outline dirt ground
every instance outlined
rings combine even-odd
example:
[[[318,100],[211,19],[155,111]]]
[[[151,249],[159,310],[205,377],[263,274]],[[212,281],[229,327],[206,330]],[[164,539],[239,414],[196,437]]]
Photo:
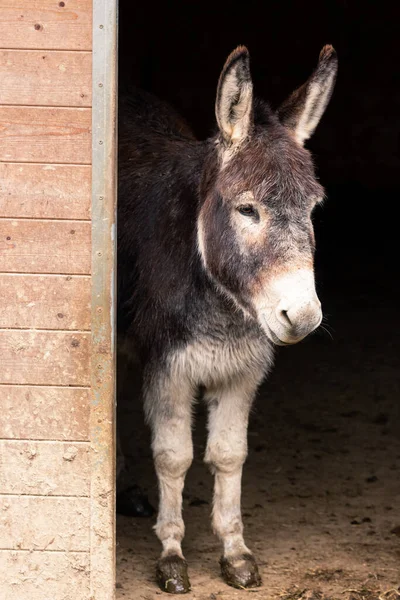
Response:
[[[347,282],[342,280],[340,295],[334,288],[324,291],[323,298],[332,337],[322,331],[297,346],[278,350],[275,370],[259,392],[249,428],[249,455],[244,471],[242,504],[246,542],[257,558],[263,580],[262,588],[248,591],[229,588],[220,577],[218,561],[221,548],[210,530],[212,479],[202,461],[205,442],[205,410],[199,405],[194,435],[196,458],[187,478],[184,500],[186,535],[183,546],[190,570],[192,592],[187,595],[188,600],[239,600],[251,598],[263,600],[394,600],[400,597],[400,513],[400,401],[399,384],[400,364],[399,317],[395,323],[388,301],[390,282],[387,289],[372,287],[359,275],[354,289],[350,272]],[[160,546],[152,530],[154,519],[132,519],[118,517],[117,600],[154,600],[164,594],[155,585],[154,572]],[[132,402],[130,419],[123,419],[126,447],[132,459],[137,477],[153,503],[157,504],[157,487],[150,454],[148,432],[144,425],[139,402]],[[128,433],[133,421],[134,437]]]

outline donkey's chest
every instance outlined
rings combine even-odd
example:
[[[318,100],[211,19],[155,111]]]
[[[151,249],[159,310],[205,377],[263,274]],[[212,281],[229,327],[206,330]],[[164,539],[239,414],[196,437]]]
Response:
[[[172,359],[175,368],[197,385],[202,385],[206,387],[228,383],[239,379],[250,378],[258,382],[266,374],[270,367],[273,359],[273,349],[265,336],[245,336],[234,339],[224,338],[219,338],[212,336],[204,336],[189,344],[174,355]]]

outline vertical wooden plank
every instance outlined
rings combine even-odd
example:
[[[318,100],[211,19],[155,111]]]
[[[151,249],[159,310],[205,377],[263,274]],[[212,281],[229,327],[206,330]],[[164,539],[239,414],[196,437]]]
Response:
[[[116,124],[117,110],[117,0],[98,0],[94,3],[93,24],[93,55],[92,164],[92,350],[92,397],[90,427],[91,451],[91,595],[97,600],[111,600],[115,598],[115,328],[116,318],[114,301],[115,297],[116,262],[116,154],[117,132]]]

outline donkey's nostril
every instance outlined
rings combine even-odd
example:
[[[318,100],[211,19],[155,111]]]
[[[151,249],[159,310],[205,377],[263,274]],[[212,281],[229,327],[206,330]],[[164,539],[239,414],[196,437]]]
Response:
[[[292,323],[289,317],[288,312],[287,310],[280,310],[280,314],[279,312],[282,321],[286,324],[290,326],[292,326]]]

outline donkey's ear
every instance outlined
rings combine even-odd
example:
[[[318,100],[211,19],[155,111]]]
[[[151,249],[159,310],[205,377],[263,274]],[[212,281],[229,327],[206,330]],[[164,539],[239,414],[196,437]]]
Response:
[[[253,88],[250,71],[249,58],[249,53],[246,47],[240,46],[229,55],[220,76],[217,90],[216,103],[216,117],[218,125],[224,141],[227,146],[238,145],[248,136],[252,127],[253,99]]]
[[[288,98],[278,110],[278,114],[282,123],[292,131],[298,143],[302,145],[311,136],[318,124],[328,104],[333,91],[336,78],[338,62],[336,53],[334,49],[331,45],[326,45],[321,51],[318,64],[311,77]]]

